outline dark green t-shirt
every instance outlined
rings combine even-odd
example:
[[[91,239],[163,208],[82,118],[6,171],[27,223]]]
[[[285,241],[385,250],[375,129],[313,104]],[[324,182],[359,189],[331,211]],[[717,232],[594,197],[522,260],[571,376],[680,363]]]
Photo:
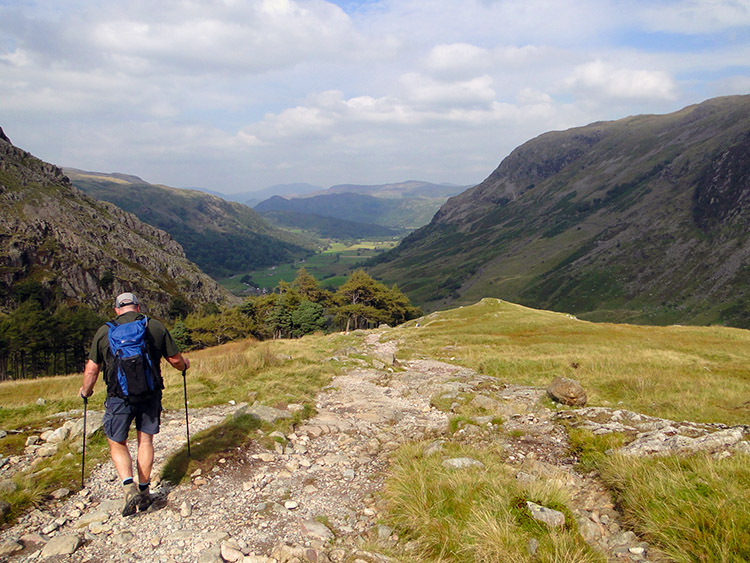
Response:
[[[155,319],[149,317],[147,328],[147,340],[150,360],[154,369],[158,389],[164,389],[160,366],[161,359],[171,357],[181,352],[163,323]],[[103,325],[96,333],[92,342],[88,358],[102,367],[104,380],[107,385],[107,396],[118,396],[117,391],[119,387],[115,378],[108,377],[112,370],[111,361],[112,357],[109,351],[109,342],[108,338],[109,326]],[[118,316],[115,320],[119,325],[134,321],[145,316],[141,313],[130,311]]]

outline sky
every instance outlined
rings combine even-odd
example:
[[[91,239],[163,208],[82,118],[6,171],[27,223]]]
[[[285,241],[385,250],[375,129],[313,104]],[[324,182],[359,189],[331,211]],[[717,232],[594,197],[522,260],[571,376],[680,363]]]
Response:
[[[0,0],[0,125],[13,143],[49,163],[92,171],[134,174],[149,182],[178,187],[200,187],[230,194],[258,190],[274,185],[305,182],[324,187],[345,183],[379,184],[412,180],[469,185],[482,182],[515,147],[545,132],[634,115],[668,113],[713,97],[750,93],[750,0],[158,0]]]

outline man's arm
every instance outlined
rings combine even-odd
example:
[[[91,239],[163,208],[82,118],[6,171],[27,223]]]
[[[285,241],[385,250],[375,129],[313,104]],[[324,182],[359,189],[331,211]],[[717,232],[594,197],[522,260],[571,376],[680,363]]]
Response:
[[[180,371],[184,371],[188,369],[190,365],[189,360],[180,353],[172,356],[167,357],[167,361],[176,369]]]
[[[83,384],[79,390],[79,396],[84,397],[90,397],[93,393],[93,389],[96,383],[100,369],[100,365],[89,359],[86,364],[83,376]]]

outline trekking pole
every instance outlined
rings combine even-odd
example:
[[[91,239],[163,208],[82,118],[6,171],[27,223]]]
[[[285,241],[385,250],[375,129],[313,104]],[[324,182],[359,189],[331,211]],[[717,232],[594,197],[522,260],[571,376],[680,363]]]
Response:
[[[85,463],[86,432],[87,408],[88,398],[82,396],[83,401],[84,405],[83,428],[83,438],[82,436],[83,444],[82,452],[81,483],[81,489],[85,488],[84,487]]]
[[[189,420],[188,415],[188,404],[187,400],[186,379],[186,370],[182,370],[183,381],[185,404],[186,430],[187,438],[187,446],[188,456],[191,457],[190,446]]]

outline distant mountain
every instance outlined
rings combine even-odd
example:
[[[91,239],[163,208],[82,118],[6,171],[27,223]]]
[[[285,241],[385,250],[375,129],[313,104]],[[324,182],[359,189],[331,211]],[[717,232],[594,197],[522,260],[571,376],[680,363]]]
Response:
[[[242,201],[247,205],[253,207],[259,203],[273,196],[281,196],[287,198],[306,195],[318,192],[324,188],[307,183],[292,183],[290,184],[277,184],[261,190],[253,192],[247,192],[242,195],[246,198]]]
[[[142,298],[149,313],[166,319],[170,303],[178,298],[192,304],[231,302],[236,300],[186,258],[181,246],[165,232],[142,222],[134,216],[109,203],[99,201],[77,190],[58,167],[41,161],[22,149],[15,147],[0,129],[0,309],[11,310],[17,305],[14,295],[19,285],[29,281],[40,283],[48,295],[60,302],[85,304],[111,315],[114,296],[123,291],[134,291]],[[112,175],[112,182],[130,182],[132,178],[123,179]]]
[[[95,198],[113,203],[119,207],[136,215],[143,221],[169,232],[183,247],[188,258],[196,263],[208,274],[217,277],[291,261],[310,255],[314,250],[313,244],[303,238],[271,226],[252,209],[236,202],[230,202],[203,192],[150,184],[141,180],[76,170],[65,169],[75,186]]]
[[[712,99],[668,115],[643,115],[542,135],[515,149],[484,182],[447,202],[428,225],[411,234],[396,249],[381,256],[369,272],[391,283],[396,282],[417,304],[430,308],[472,302],[489,295],[537,307],[569,312],[589,318],[658,323],[723,323],[750,328],[750,95]]]
[[[307,213],[361,223],[375,224],[398,229],[415,229],[428,223],[434,214],[447,199],[446,192],[459,193],[463,188],[454,186],[448,187],[420,182],[408,182],[400,184],[392,184],[376,186],[341,185],[317,194],[304,197],[287,198],[274,196],[256,205],[257,212],[281,211],[299,213]],[[439,191],[439,195],[432,195],[432,188]]]
[[[300,229],[321,238],[343,240],[348,240],[368,238],[381,238],[403,236],[405,231],[368,223],[360,223],[308,213],[281,211],[270,211],[262,213],[262,217],[272,224],[281,228],[294,229]]]
[[[372,185],[343,184],[333,186],[326,190],[326,194],[351,193],[370,195],[375,197],[396,199],[403,198],[428,198],[441,199],[456,195],[462,192],[470,186],[461,186],[449,184],[436,184],[419,181],[409,181],[399,183]]]

